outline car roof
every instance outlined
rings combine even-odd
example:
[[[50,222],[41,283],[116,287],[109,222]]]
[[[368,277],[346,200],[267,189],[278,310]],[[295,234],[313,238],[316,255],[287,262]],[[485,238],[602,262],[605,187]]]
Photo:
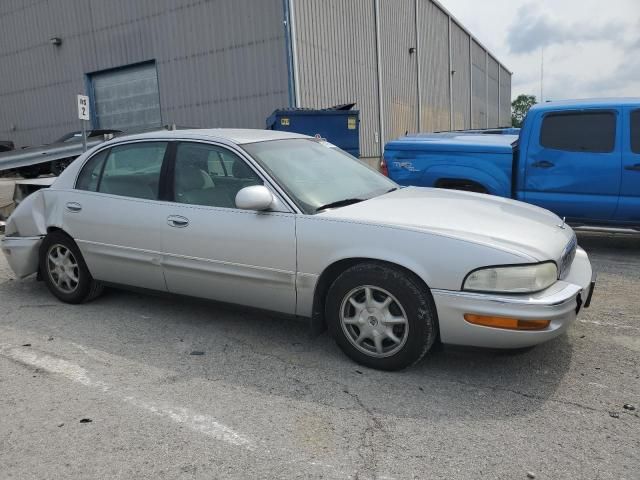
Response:
[[[157,139],[166,139],[168,140],[182,138],[204,140],[224,140],[238,145],[252,143],[275,140],[306,138],[313,138],[308,136],[296,133],[270,130],[252,129],[242,129],[218,128],[216,129],[195,129],[173,130],[161,130],[139,134],[130,135],[117,137],[118,142],[124,140]]]
[[[595,108],[610,107],[631,106],[633,107],[640,106],[640,98],[627,97],[625,98],[603,98],[581,99],[571,100],[553,101],[537,104],[532,107],[531,110],[542,111],[566,108]]]

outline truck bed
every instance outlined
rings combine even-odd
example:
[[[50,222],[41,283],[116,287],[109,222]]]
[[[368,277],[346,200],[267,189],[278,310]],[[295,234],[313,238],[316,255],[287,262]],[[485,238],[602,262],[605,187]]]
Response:
[[[414,185],[428,187],[462,188],[466,190],[479,191],[507,197],[512,196],[512,169],[518,136],[499,134],[465,134],[457,132],[431,134],[414,134],[389,142],[386,146],[384,156],[390,178],[402,185]],[[482,185],[451,185],[447,183],[457,178],[473,178],[482,180]]]

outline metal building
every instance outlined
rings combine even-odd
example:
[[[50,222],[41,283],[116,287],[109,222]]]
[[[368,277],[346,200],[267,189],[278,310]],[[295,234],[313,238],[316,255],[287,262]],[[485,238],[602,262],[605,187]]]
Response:
[[[361,114],[360,136],[362,157],[379,158],[385,142],[408,132],[510,126],[511,74],[454,18],[435,0],[85,0],[2,0],[0,10],[0,139],[13,140],[18,146],[43,144],[79,127],[75,109],[75,94],[86,93],[91,97],[93,128],[137,129],[169,124],[198,127],[264,127],[267,116],[276,108],[289,106],[325,108],[336,104],[356,102]]]

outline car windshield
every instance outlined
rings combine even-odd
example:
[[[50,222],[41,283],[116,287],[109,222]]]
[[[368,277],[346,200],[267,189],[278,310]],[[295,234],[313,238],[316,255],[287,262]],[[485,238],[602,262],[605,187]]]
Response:
[[[244,149],[264,167],[305,213],[313,214],[327,208],[343,206],[372,198],[398,188],[397,184],[347,153],[327,142],[310,139],[289,139],[263,142],[244,145]]]

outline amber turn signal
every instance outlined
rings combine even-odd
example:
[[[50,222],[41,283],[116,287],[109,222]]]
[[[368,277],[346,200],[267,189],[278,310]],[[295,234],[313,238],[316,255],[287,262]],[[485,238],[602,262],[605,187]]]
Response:
[[[541,330],[546,328],[550,325],[550,320],[525,320],[503,317],[487,316],[471,314],[465,314],[464,319],[468,322],[473,324],[496,328],[515,330]]]

